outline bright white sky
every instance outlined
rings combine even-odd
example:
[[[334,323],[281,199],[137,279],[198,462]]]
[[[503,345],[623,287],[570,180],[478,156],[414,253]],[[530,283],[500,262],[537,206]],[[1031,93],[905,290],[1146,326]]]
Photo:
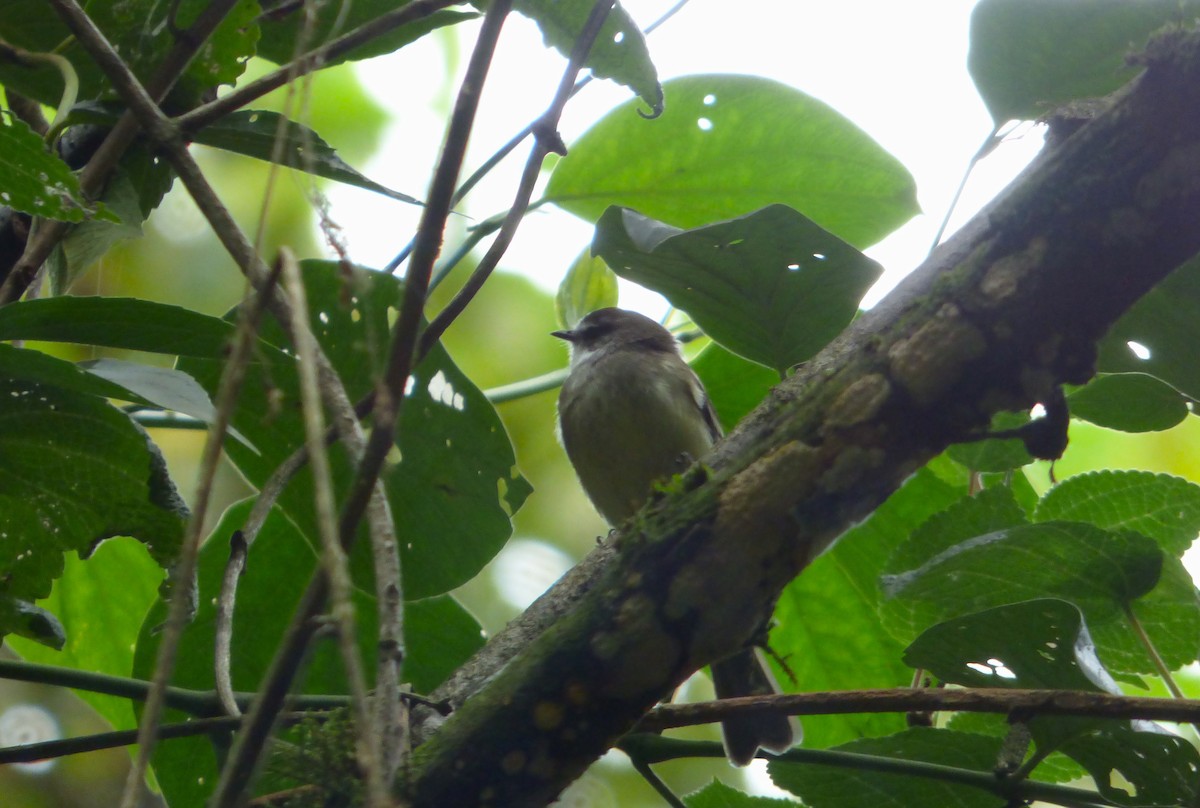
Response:
[[[966,69],[969,16],[975,0],[932,0],[914,5],[885,0],[805,2],[801,0],[750,0],[736,5],[723,0],[694,0],[649,38],[650,52],[662,79],[705,71],[758,74],[787,83],[828,103],[855,122],[904,163],[916,178],[921,208],[926,212],[868,252],[888,270],[873,299],[922,261],[968,161],[992,127]],[[396,116],[387,145],[364,173],[389,186],[422,198],[443,135],[445,87],[455,88],[477,27],[472,25],[457,58],[458,74],[431,72],[430,65],[445,63],[446,37],[431,36],[397,54],[361,66],[366,85]],[[566,60],[545,48],[535,24],[514,14],[505,26],[497,61],[489,79],[468,160],[469,172],[512,135],[545,111]],[[416,223],[415,209],[342,186],[331,190],[335,218],[345,228],[354,260],[368,265],[383,266],[407,239]],[[501,266],[525,272],[551,291],[591,236],[591,226],[554,208],[532,214],[525,222]],[[973,175],[950,227],[955,228],[1004,186],[1040,147],[1041,133],[1026,127],[993,154]],[[631,91],[608,82],[595,82],[572,101],[560,128],[567,145],[603,114],[629,97]],[[481,219],[506,209],[529,147],[523,145],[467,203],[471,216]],[[624,6],[643,28],[673,4],[673,0],[626,0]],[[661,298],[624,285],[621,305],[659,315],[663,309]]]

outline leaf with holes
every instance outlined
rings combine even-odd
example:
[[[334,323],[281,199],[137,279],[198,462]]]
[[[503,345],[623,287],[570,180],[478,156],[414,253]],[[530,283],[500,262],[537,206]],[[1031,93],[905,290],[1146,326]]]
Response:
[[[604,259],[617,274],[659,292],[688,313],[707,334],[733,352],[781,372],[815,354],[852,320],[863,295],[881,274],[879,265],[791,208],[776,204],[743,217],[686,231],[655,221],[631,210],[614,207],[605,212],[597,226],[592,251]]]
[[[545,191],[547,200],[589,221],[597,221],[610,206],[624,206],[676,227],[691,228],[744,215],[773,204],[787,205],[846,242],[861,249],[875,243],[918,213],[915,181],[903,165],[851,121],[826,104],[787,85],[760,77],[729,75],[698,75],[674,79],[664,84],[666,103],[662,116],[648,121],[638,115],[637,101],[620,105],[570,145],[569,153],[558,162]]]
[[[512,445],[493,407],[438,344],[414,372],[398,426],[398,459],[383,473],[389,499],[402,531],[399,537],[406,598],[415,599],[441,594],[469,580],[498,552],[511,533],[510,517],[531,489],[516,469]],[[314,261],[302,264],[314,332],[354,401],[374,389],[386,355],[389,322],[401,297],[401,283],[387,274],[359,271],[346,275],[338,263]],[[262,453],[257,455],[241,445],[228,445],[229,457],[252,485],[261,486],[280,463],[305,442],[295,359],[280,348],[261,349],[250,370],[232,422]],[[318,535],[310,472],[305,468],[289,486],[279,502],[314,545]],[[211,394],[217,389],[222,363],[186,357],[178,367],[196,378]],[[353,476],[353,465],[342,450],[330,453],[336,492],[342,496]],[[370,553],[364,530],[352,556],[356,579],[370,587]],[[278,324],[268,321],[261,330],[262,339],[279,347],[288,343]]]
[[[1200,399],[1200,363],[1195,362],[1195,347],[1200,341],[1200,322],[1191,314],[1200,308],[1200,258],[1193,258],[1181,266],[1140,299],[1117,321],[1100,342],[1097,369],[1104,372],[1138,372],[1152,375],[1193,399]]]
[[[0,378],[0,454],[5,458],[0,498],[0,616],[26,615],[25,605],[50,593],[51,582],[63,572],[63,555],[71,550],[86,558],[102,539],[126,534],[145,543],[158,565],[166,567],[176,558],[187,512],[166,472],[165,462],[145,434],[122,413],[96,397],[21,380]],[[23,622],[2,621],[0,634],[12,632],[41,641],[52,641],[47,635],[31,636]]]
[[[945,621],[926,630],[904,651],[904,661],[911,667],[926,670],[946,683],[975,687],[1080,690],[1121,695],[1121,689],[1101,663],[1081,612],[1069,602],[1053,599],[1038,599],[997,607]],[[1038,716],[1028,723],[1037,745],[1046,752],[1059,747],[1064,741],[1108,724],[1108,719],[1092,719],[1084,717]]]
[[[0,202],[7,206],[30,215],[77,223],[89,218],[94,213],[109,222],[118,222],[119,218],[103,208],[97,213],[85,202],[78,179],[61,159],[48,151],[42,139],[23,122],[7,115],[0,115],[0,187],[5,188],[0,194]]]

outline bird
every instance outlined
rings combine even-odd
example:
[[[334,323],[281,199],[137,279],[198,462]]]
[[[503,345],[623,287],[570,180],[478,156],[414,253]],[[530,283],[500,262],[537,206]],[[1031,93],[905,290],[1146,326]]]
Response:
[[[654,483],[682,470],[682,462],[702,458],[722,435],[717,416],[701,380],[682,358],[677,340],[661,324],[637,312],[611,307],[591,311],[572,328],[551,333],[569,344],[569,371],[558,398],[558,428],[560,440],[588,498],[610,526],[617,527],[638,511],[651,493]],[[760,748],[777,754],[786,751],[799,738],[799,724],[786,715],[764,714],[732,716],[721,723],[726,756],[736,765],[743,766],[755,758]],[[747,648],[710,666],[717,698],[778,693],[779,688],[758,648]]]

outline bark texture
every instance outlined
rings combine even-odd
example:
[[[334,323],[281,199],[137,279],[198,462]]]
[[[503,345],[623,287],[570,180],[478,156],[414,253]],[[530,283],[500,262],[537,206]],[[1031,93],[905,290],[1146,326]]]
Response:
[[[545,805],[689,674],[751,642],[782,588],[847,528],[873,510],[915,470],[948,446],[982,430],[996,411],[1024,409],[1048,398],[1060,383],[1084,383],[1093,373],[1097,341],[1125,309],[1200,249],[1200,35],[1177,34],[1159,39],[1143,56],[1148,69],[1111,107],[1047,154],[885,300],[783,384],[707,458],[614,538],[616,556],[526,616],[523,639],[499,653],[487,650],[441,694],[460,707],[417,751],[405,787],[415,806]]]

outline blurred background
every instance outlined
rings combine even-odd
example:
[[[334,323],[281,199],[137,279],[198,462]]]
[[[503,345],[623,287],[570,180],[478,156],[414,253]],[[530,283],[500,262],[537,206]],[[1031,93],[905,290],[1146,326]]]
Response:
[[[774,0],[735,5],[718,0],[693,0],[648,40],[661,79],[697,73],[730,72],[768,76],[814,95],[849,117],[903,162],[916,178],[923,214],[867,252],[887,270],[867,302],[877,299],[924,258],[970,159],[991,131],[991,122],[966,73],[970,0],[939,0],[913,5],[876,0],[821,4]],[[311,79],[310,124],[343,158],[378,183],[423,198],[477,23],[431,34],[397,54],[325,70]],[[587,503],[554,435],[554,390],[498,406],[516,449],[518,464],[535,491],[514,519],[514,538],[482,574],[456,593],[490,632],[499,629],[592,547],[607,528]],[[547,334],[556,327],[553,292],[568,267],[591,240],[591,226],[549,205],[529,215],[497,273],[444,340],[455,361],[483,390],[529,378],[565,366],[565,347]],[[243,281],[186,194],[176,186],[146,225],[145,238],[118,246],[77,283],[72,293],[138,296],[221,315],[243,296]],[[287,173],[279,183],[266,215],[264,253],[288,244],[300,257],[335,254],[317,222],[324,215],[352,261],[368,267],[383,267],[407,242],[417,222],[418,209],[371,193]],[[536,25],[515,14],[507,21],[467,160],[468,172],[544,111],[566,61],[543,45]],[[41,764],[0,767],[0,802],[7,806],[100,806],[115,802],[96,782],[120,782],[129,757],[119,750]],[[1178,449],[1200,437],[1194,416],[1172,431],[1142,435],[1117,434],[1075,422],[1067,455],[1055,468],[1059,477],[1102,466],[1165,471],[1200,481],[1192,456]],[[71,695],[0,680],[0,743],[83,734],[103,726],[91,709]],[[258,228],[268,168],[259,162],[198,146],[194,149],[219,193],[248,232]],[[1021,124],[971,177],[950,223],[951,232],[1009,181],[1037,152],[1043,135],[1037,126]],[[652,791],[613,752],[563,798],[566,806],[660,805]],[[452,220],[445,244],[455,246],[473,224],[506,209],[529,146],[524,144],[466,200]],[[570,103],[560,131],[568,145],[604,113],[629,97],[628,89],[596,81]],[[191,495],[203,432],[157,429],[152,432],[186,498]],[[664,765],[663,775],[682,793],[706,784],[715,770],[710,763]],[[667,306],[658,296],[622,282],[621,305],[661,317]],[[228,467],[221,475],[216,521],[224,507],[251,492]],[[622,4],[643,27],[673,5],[665,0],[628,0]],[[770,793],[761,769],[745,773],[726,767],[722,778]],[[54,662],[54,652],[17,641],[14,650],[33,659]],[[46,348],[76,361],[96,357],[91,349]],[[434,312],[457,285],[452,276],[431,302]],[[693,681],[685,698],[708,697],[707,681]],[[1031,480],[1040,491],[1050,483],[1044,467]],[[716,739],[716,731],[701,727],[690,735]],[[249,74],[268,71],[269,65],[251,63]],[[279,92],[262,105],[279,108]]]

